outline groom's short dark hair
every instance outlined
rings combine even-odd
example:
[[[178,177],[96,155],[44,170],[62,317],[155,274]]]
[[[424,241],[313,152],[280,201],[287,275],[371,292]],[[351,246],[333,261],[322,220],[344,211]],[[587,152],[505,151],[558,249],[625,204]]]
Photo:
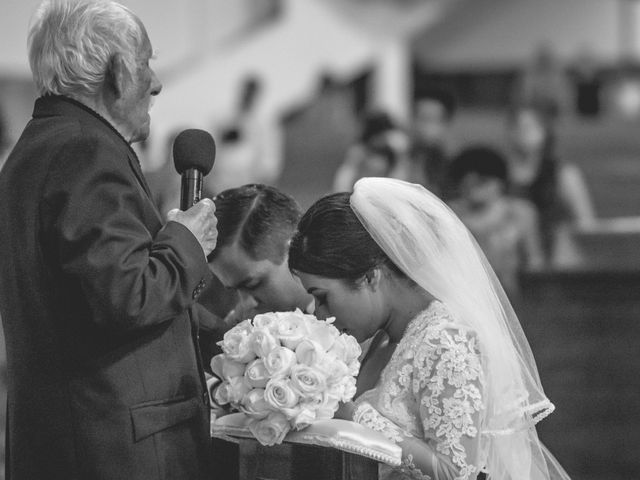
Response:
[[[237,242],[249,256],[256,260],[268,259],[274,263],[279,264],[283,262],[287,254],[289,242],[294,232],[301,214],[300,208],[295,200],[290,196],[273,187],[262,184],[250,184],[226,190],[214,197],[216,209],[218,236],[216,249],[209,255],[209,261],[213,260],[222,248]]]

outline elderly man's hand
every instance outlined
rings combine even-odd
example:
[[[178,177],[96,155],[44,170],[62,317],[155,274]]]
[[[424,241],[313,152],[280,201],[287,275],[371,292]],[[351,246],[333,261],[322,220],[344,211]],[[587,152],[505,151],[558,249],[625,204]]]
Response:
[[[215,204],[211,199],[205,198],[192,207],[185,211],[174,209],[168,212],[167,217],[167,221],[174,221],[180,223],[190,230],[196,238],[202,247],[206,257],[213,251],[216,245],[218,233],[217,230],[217,220],[215,216]]]

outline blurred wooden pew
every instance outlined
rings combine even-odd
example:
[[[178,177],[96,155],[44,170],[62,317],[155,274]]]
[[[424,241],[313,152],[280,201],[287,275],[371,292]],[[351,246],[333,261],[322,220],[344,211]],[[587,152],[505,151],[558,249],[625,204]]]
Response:
[[[579,268],[593,270],[640,270],[640,217],[617,217],[619,218],[600,219],[592,226],[573,233],[573,237],[579,259]]]
[[[522,299],[516,304],[520,319],[535,356],[545,391],[556,406],[556,412],[539,424],[538,431],[541,438],[573,478],[601,480],[609,479],[636,478],[640,469],[640,270],[616,271],[610,268],[606,271],[539,272],[523,274],[521,280]]]

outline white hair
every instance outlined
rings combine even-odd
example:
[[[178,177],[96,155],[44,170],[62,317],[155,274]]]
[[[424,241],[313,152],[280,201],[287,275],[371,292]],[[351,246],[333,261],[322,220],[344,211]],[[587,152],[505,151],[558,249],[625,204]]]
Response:
[[[29,62],[36,87],[41,95],[52,94],[74,96],[95,96],[101,87],[113,56],[117,54],[121,55],[129,72],[135,72],[137,54],[146,34],[140,21],[128,8],[110,0],[45,0],[40,4],[31,21],[28,39]]]

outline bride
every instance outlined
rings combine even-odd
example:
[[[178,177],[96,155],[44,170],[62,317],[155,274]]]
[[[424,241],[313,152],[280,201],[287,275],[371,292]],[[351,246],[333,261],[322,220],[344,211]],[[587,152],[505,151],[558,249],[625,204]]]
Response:
[[[535,424],[555,409],[544,393],[530,348],[517,319],[495,275],[469,232],[443,202],[419,185],[383,178],[365,178],[356,183],[353,193],[337,193],[318,200],[302,217],[290,248],[289,265],[316,300],[316,315],[336,316],[335,324],[362,342],[382,329],[397,346],[375,385],[342,410],[348,418],[380,432],[402,447],[403,467],[383,472],[384,479],[474,479],[483,471],[489,479],[566,479],[570,478],[537,438]]]

